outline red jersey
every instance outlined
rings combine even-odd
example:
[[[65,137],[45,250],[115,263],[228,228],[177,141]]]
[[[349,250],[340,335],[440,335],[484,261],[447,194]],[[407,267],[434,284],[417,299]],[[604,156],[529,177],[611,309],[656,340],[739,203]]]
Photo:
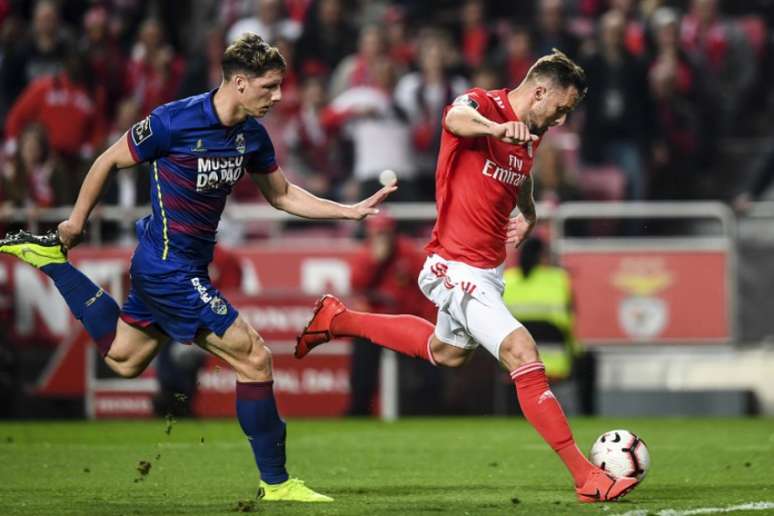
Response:
[[[540,141],[519,145],[509,144],[490,137],[463,138],[453,134],[446,128],[444,120],[439,155],[436,170],[436,192],[437,218],[432,234],[432,241],[425,247],[428,252],[438,254],[448,260],[458,261],[480,268],[493,268],[499,266],[506,258],[506,232],[510,215],[516,206],[520,186],[528,179],[533,163],[533,155]],[[507,99],[507,89],[488,91],[476,87],[454,101],[476,108],[484,117],[498,123],[519,120]]]

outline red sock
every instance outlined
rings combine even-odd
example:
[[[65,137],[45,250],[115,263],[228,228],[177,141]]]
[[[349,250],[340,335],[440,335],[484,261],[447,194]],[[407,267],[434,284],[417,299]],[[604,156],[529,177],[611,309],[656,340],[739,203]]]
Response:
[[[385,315],[346,310],[332,319],[330,330],[335,337],[358,337],[367,339],[376,344],[406,355],[423,359],[435,364],[429,349],[431,337],[434,331],[434,326],[426,320],[412,315]]]
[[[516,387],[517,395],[523,414],[543,438],[560,457],[572,475],[576,486],[581,486],[594,467],[578,449],[562,408],[550,389],[545,372],[545,367],[541,361],[532,361],[524,364],[510,373]]]

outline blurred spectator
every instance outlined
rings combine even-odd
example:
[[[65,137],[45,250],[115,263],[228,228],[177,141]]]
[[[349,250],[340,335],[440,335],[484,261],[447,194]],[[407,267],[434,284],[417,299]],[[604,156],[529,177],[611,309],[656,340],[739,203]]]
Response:
[[[739,129],[735,124],[738,120],[740,104],[752,86],[756,75],[755,55],[743,34],[732,22],[719,14],[717,0],[692,0],[690,10],[682,20],[680,36],[683,48],[695,59],[702,64],[708,73],[712,84],[716,89],[715,95],[722,111],[721,127],[735,132]]]
[[[385,314],[411,314],[435,321],[435,308],[421,293],[415,283],[426,257],[414,241],[398,234],[395,220],[385,211],[366,219],[366,243],[353,259],[351,287],[356,297],[354,309]],[[350,375],[351,397],[347,415],[370,415],[373,411],[372,403],[379,383],[378,369],[382,349],[367,340],[355,339],[352,348]],[[425,373],[433,375],[433,367],[426,363],[420,363]]]
[[[686,97],[696,97],[702,95],[703,88],[701,78],[705,75],[696,62],[680,47],[679,34],[680,19],[678,13],[672,8],[663,7],[656,10],[651,17],[651,25],[654,42],[654,53],[648,64],[649,69],[666,61],[673,62],[677,73],[675,88],[677,93]]]
[[[465,65],[470,69],[474,69],[483,63],[493,41],[493,36],[487,24],[484,0],[464,0],[461,7],[459,18],[460,22],[458,40],[461,52]]]
[[[652,67],[649,73],[649,85],[655,100],[656,123],[653,156],[654,167],[652,179],[652,197],[656,199],[687,199],[700,197],[699,164],[701,121],[699,114],[692,100],[677,93],[678,81],[678,69],[677,62],[673,60],[663,60]]]
[[[21,49],[21,58],[24,63],[23,68],[23,77],[26,82],[30,82],[38,78],[55,75],[62,71],[65,59],[71,45],[71,39],[60,19],[57,3],[50,0],[39,0],[35,5],[33,15],[31,32]]]
[[[23,44],[24,25],[22,20],[16,16],[8,16],[0,24],[0,120],[4,120],[10,106],[26,85],[26,81],[24,77],[24,63],[21,48]]]
[[[277,47],[287,63],[287,68],[284,75],[282,83],[282,100],[274,110],[276,114],[280,114],[284,117],[289,117],[296,113],[300,106],[301,98],[301,91],[300,76],[315,76],[319,74],[314,69],[304,70],[302,74],[297,71],[295,66],[296,54],[296,49],[293,42],[284,37],[280,37],[272,42],[273,46]]]
[[[351,54],[356,46],[357,32],[349,23],[343,12],[342,0],[316,0],[315,5],[308,11],[302,34],[296,44],[297,52],[297,70],[305,70],[310,67],[330,73],[344,57]]]
[[[3,167],[0,185],[0,198],[3,218],[20,208],[45,208],[59,204],[61,191],[58,187],[64,175],[55,160],[48,145],[45,129],[40,124],[29,124],[19,136],[19,145],[11,159],[7,161]]]
[[[127,65],[127,60],[118,42],[110,33],[108,14],[107,10],[100,5],[89,9],[85,14],[83,18],[84,33],[79,44],[80,51],[85,55],[89,66],[89,70],[95,83],[102,85],[105,91],[103,101],[96,107],[105,118],[112,118],[115,108],[123,94],[122,78]]]
[[[501,87],[503,82],[499,69],[489,65],[484,65],[475,70],[472,74],[471,81],[471,87],[480,88],[488,91],[497,89]]]
[[[228,31],[227,39],[230,44],[244,33],[249,32],[256,33],[267,41],[273,41],[281,37],[293,41],[297,40],[301,34],[302,28],[300,23],[286,16],[282,0],[251,0],[253,7],[252,15],[238,20],[232,25]]]
[[[529,69],[536,60],[533,53],[531,35],[528,29],[524,25],[507,26],[503,35],[503,43],[500,54],[497,58],[497,62],[505,71],[506,76],[505,80],[508,85],[519,85],[526,75]]]
[[[148,204],[150,199],[150,174],[143,170],[141,165],[116,170],[114,174],[114,180],[109,181],[102,197],[102,204],[113,205],[128,209]],[[139,105],[133,98],[129,97],[120,102],[117,108],[113,126],[106,141],[117,141],[140,117]],[[128,218],[115,223],[103,222],[104,239],[116,241],[121,244],[128,244],[134,242],[135,236],[135,228],[134,219]]]
[[[202,42],[202,46],[197,49],[186,59],[185,69],[179,90],[176,95],[177,98],[184,98],[217,88],[222,80],[221,60],[225,49],[224,31],[222,27],[216,25],[208,30]]]
[[[328,127],[331,122],[325,118],[327,99],[324,79],[320,77],[309,77],[303,84],[300,110],[289,120],[283,133],[283,137],[287,150],[287,161],[283,167],[305,188],[315,194],[327,196],[335,179],[342,174],[336,159],[336,143]]]
[[[147,114],[157,106],[173,100],[179,88],[184,66],[184,61],[165,40],[162,26],[157,19],[149,18],[142,23],[138,36],[133,48],[127,71],[127,91],[137,99],[143,115]]]
[[[547,203],[555,206],[564,202],[581,200],[581,194],[568,168],[562,151],[555,136],[549,136],[542,140],[539,151],[536,155],[534,170],[535,184],[534,196],[536,201]]]
[[[331,78],[330,87],[330,93],[333,98],[347,89],[358,86],[367,86],[376,84],[375,69],[378,62],[384,58],[388,58],[384,32],[381,26],[373,24],[363,27],[359,35],[357,52],[344,58],[336,67]]]
[[[646,37],[645,24],[642,20],[638,11],[640,2],[633,0],[610,0],[610,9],[620,13],[624,20],[625,25],[623,41],[626,48],[631,55],[638,57],[643,56],[646,50]]]
[[[534,44],[535,54],[539,56],[549,54],[553,48],[557,48],[574,60],[579,56],[580,40],[568,30],[562,0],[539,0],[539,9]]]
[[[290,19],[302,24],[306,17],[308,11],[312,4],[312,0],[284,0],[284,6]]]
[[[384,14],[383,20],[386,26],[386,36],[389,56],[401,69],[408,69],[414,61],[416,54],[416,50],[414,42],[409,32],[408,23],[404,9],[397,5],[390,5]]]
[[[378,178],[383,170],[390,169],[396,173],[400,187],[390,198],[393,202],[419,200],[415,181],[417,172],[416,161],[413,150],[411,129],[407,117],[396,104],[393,97],[394,69],[392,62],[384,57],[372,63],[371,68],[374,75],[374,85],[352,87],[333,99],[329,108],[342,125],[346,137],[352,142],[354,158],[352,178],[342,196],[348,200],[382,188]]]
[[[17,139],[27,125],[37,122],[41,124],[45,129],[52,148],[64,162],[67,177],[62,186],[62,202],[69,204],[74,201],[84,172],[82,160],[90,158],[105,139],[105,122],[96,108],[104,91],[99,85],[91,86],[88,81],[89,75],[86,71],[86,63],[82,55],[72,51],[66,60],[66,69],[54,77],[42,77],[29,85],[11,108],[6,121],[6,152],[11,155],[16,149]]]
[[[614,163],[626,176],[625,198],[629,200],[639,200],[645,198],[646,182],[642,151],[646,148],[650,129],[648,119],[650,103],[644,67],[624,46],[625,19],[618,11],[609,11],[600,19],[599,46],[597,53],[582,61],[589,83],[595,87],[590,88],[584,102],[585,112],[581,153],[585,162],[591,164]]]
[[[421,38],[419,48],[419,70],[405,75],[398,81],[395,91],[395,99],[397,104],[410,120],[418,170],[418,184],[422,201],[434,201],[435,173],[435,165],[440,142],[442,111],[458,96],[468,89],[468,84],[464,77],[450,74],[446,57],[449,53],[449,39],[439,32],[429,32]]]

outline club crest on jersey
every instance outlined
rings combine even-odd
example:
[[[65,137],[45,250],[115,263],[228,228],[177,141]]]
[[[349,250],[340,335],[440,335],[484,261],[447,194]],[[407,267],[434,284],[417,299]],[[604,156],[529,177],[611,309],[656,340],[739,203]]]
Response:
[[[239,180],[243,173],[244,167],[244,156],[233,156],[231,157],[200,157],[197,161],[197,167],[196,188],[197,192],[214,190],[224,185],[232,186]]]
[[[246,148],[245,137],[243,133],[238,133],[235,138],[235,140],[236,150],[242,154],[244,154],[246,150]]]
[[[153,133],[152,130],[150,120],[150,114],[144,119],[134,124],[131,130],[132,139],[135,145],[138,146],[146,140],[151,137]]]
[[[465,106],[470,107],[477,110],[479,105],[469,94],[465,94],[458,97],[453,101],[453,105],[458,106]]]
[[[228,311],[228,307],[222,299],[218,297],[214,297],[209,304],[212,311],[218,315],[226,315]]]

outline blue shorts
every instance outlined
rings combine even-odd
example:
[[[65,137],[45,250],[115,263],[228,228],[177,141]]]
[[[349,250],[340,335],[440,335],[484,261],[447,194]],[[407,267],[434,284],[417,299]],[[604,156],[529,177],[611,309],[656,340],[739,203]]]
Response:
[[[130,325],[141,327],[147,327],[155,324],[174,340],[183,343],[191,343],[200,329],[208,330],[221,337],[236,319],[239,313],[210,282],[206,266],[172,266],[168,263],[154,271],[153,265],[145,257],[138,260],[139,248],[133,258],[130,273],[131,285],[128,297],[121,310],[121,318]]]

